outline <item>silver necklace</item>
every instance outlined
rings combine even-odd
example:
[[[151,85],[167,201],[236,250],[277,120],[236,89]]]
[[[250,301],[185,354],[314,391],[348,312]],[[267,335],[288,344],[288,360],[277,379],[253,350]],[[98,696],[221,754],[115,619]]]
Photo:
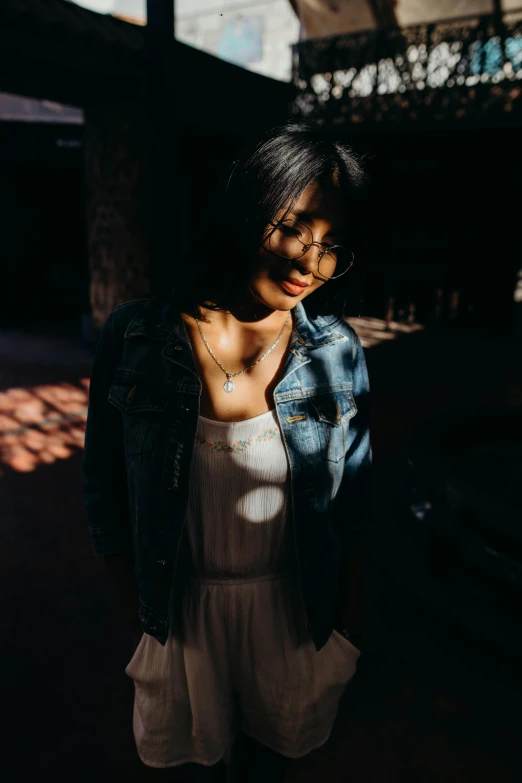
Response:
[[[290,319],[290,311],[287,318],[279,335],[276,340],[268,350],[258,359],[251,365],[236,373],[231,373],[226,370],[217,358],[211,349],[203,333],[200,322],[197,318],[195,319],[202,339],[210,355],[225,374],[227,378],[223,387],[225,391],[229,393],[233,391],[235,386],[232,378],[237,376],[251,369],[265,359],[277,345],[280,340],[287,325]]]

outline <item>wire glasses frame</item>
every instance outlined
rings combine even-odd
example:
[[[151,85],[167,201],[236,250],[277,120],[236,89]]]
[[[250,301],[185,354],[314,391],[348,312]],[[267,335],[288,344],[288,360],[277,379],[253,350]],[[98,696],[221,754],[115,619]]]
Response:
[[[343,245],[328,245],[313,240],[313,235],[309,227],[295,220],[284,220],[274,224],[271,220],[269,224],[275,228],[268,234],[263,243],[268,239],[268,245],[270,252],[279,257],[289,260],[297,260],[306,254],[313,245],[319,246],[318,267],[317,271],[321,277],[327,280],[331,280],[336,279],[346,274],[353,265],[355,260],[353,251],[348,251]],[[312,237],[312,241],[307,243],[303,242],[296,236],[292,237],[302,245],[302,251],[299,255],[291,257],[276,251],[272,246],[271,241],[276,229],[285,225],[289,228],[301,227],[305,231]],[[351,253],[352,259],[348,264],[346,269],[336,275],[330,276],[324,275],[320,270],[320,262],[324,255],[330,255],[337,262],[331,251],[337,249]]]

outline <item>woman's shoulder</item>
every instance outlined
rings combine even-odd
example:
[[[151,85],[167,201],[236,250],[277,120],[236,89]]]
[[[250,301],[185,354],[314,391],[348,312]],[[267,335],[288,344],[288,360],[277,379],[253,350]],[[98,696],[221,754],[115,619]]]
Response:
[[[115,306],[109,313],[103,325],[103,329],[115,333],[125,332],[126,328],[140,311],[148,305],[151,306],[155,303],[151,297],[144,297],[142,298],[123,302]]]
[[[334,316],[316,315],[306,314],[310,324],[314,330],[319,333],[330,334],[341,334],[348,339],[348,343],[352,353],[355,357],[360,340],[355,328],[351,325],[347,319]],[[333,342],[332,347],[336,344]]]
[[[123,342],[123,338],[128,326],[142,309],[151,302],[151,298],[141,298],[143,299],[132,300],[121,303],[117,305],[110,311],[98,332],[97,342],[100,346],[99,350],[106,346],[112,350],[115,346]]]
[[[357,354],[362,348],[362,346],[359,335],[353,325],[348,322],[347,320],[343,320],[342,325],[345,334],[349,337],[351,345],[353,358],[355,358]]]
[[[129,317],[133,317],[141,309],[148,303],[155,301],[150,297],[145,297],[139,299],[131,300],[121,303],[113,308],[110,312],[108,318],[117,319]]]

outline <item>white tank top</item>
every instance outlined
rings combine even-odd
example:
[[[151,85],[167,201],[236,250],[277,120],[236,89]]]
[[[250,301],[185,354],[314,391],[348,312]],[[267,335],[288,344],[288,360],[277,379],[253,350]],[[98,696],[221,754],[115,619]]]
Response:
[[[194,563],[199,576],[215,577],[254,576],[277,572],[284,565],[286,549],[285,532],[290,526],[286,524],[289,483],[289,471],[287,458],[276,415],[273,410],[252,418],[238,422],[218,422],[200,416],[191,469],[187,522],[188,532]]]

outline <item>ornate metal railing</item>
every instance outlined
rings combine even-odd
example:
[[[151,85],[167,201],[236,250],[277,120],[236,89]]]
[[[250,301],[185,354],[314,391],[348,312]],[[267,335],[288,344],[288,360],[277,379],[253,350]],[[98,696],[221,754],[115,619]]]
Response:
[[[509,19],[498,15],[478,16],[408,27],[366,31],[333,37],[303,41],[293,46],[293,81],[297,91],[293,106],[293,115],[315,118],[319,123],[333,124],[413,120],[430,121],[464,118],[477,113],[512,115],[522,111],[522,18],[515,19],[511,12]]]

